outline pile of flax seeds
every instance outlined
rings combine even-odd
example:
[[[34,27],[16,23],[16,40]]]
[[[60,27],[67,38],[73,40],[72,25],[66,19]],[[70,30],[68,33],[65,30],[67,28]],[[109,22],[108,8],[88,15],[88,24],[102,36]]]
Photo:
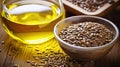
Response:
[[[72,45],[86,47],[92,47],[101,46],[106,44],[112,41],[113,39],[113,32],[111,31],[106,27],[105,26],[105,25],[93,22],[82,22],[84,23],[73,24],[63,29],[59,34],[60,38],[66,42],[71,44]]]

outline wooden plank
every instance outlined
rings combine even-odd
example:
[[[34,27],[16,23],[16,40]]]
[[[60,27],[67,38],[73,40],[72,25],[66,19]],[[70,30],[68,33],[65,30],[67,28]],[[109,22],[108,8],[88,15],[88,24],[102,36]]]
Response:
[[[43,59],[37,58],[43,55],[42,54],[44,55],[42,56],[48,55],[46,56],[50,56],[51,53],[49,52],[51,51],[55,53],[61,52],[64,58],[64,56],[67,56],[61,49],[59,46],[58,42],[54,39],[43,44],[37,45],[29,45],[23,44],[15,40],[14,40],[8,36],[8,37],[1,38],[6,41],[5,42],[5,43],[0,45],[1,52],[0,53],[0,67],[14,67],[14,65],[19,65],[21,67],[31,67],[35,66],[41,62],[42,62]],[[74,67],[75,63],[73,62],[76,62],[80,65],[77,67],[94,67],[92,66],[97,67],[114,67],[115,65],[119,65],[120,60],[119,55],[120,57],[120,53],[117,52],[119,52],[120,44],[119,46],[120,42],[118,41],[115,45],[114,47],[108,55],[100,59],[96,60],[95,64],[94,62],[95,66],[93,65],[89,62],[80,62],[72,60],[73,61],[69,62],[73,64],[69,64]],[[51,56],[53,56],[57,55],[55,54],[53,55]],[[30,64],[33,63],[32,65]],[[4,35],[6,36],[6,34]],[[66,60],[65,62],[67,62]]]

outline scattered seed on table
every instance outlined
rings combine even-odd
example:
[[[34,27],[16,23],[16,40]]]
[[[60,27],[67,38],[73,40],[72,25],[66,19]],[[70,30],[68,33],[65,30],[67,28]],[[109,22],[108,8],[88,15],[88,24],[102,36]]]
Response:
[[[39,60],[39,57],[37,56],[33,58],[36,60]]]
[[[35,51],[39,51],[39,49],[35,49]]]
[[[5,41],[2,41],[2,44],[5,44]]]
[[[14,64],[14,67],[21,67],[17,64]]]
[[[35,53],[38,55],[34,55],[32,56],[34,60],[32,61],[28,59],[27,61],[26,59],[26,63],[28,63],[32,66],[30,67],[65,67],[67,64],[69,67],[71,62],[72,63],[74,64],[72,65],[71,66],[76,67],[76,65],[79,65],[79,63],[74,63],[78,61],[71,61],[73,60],[69,61],[70,57],[69,56],[64,54],[65,53],[61,53],[63,52],[59,50],[53,51],[52,49],[49,51],[39,52],[41,53],[39,54],[36,53],[40,53],[38,52]],[[36,57],[40,59],[36,60],[35,59]]]
[[[30,60],[26,60],[27,64],[28,63],[32,62]]]
[[[39,54],[41,55],[41,52],[36,53]]]
[[[8,53],[8,56],[11,56],[11,53]]]
[[[38,64],[34,61],[32,61],[31,64],[31,66],[36,66]]]

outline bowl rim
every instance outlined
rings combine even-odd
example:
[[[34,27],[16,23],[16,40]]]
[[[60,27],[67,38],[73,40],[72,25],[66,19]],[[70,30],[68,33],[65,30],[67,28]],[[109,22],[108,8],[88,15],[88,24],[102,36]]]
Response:
[[[111,45],[112,46],[111,44],[117,41],[119,37],[119,31],[116,25],[112,22],[111,21],[101,17],[96,16],[84,15],[76,15],[78,16],[74,16],[68,17],[58,22],[54,27],[54,35],[57,40],[61,42],[65,45],[71,47],[78,49],[91,49],[89,50],[96,49],[103,48]],[[74,18],[76,18],[80,17],[78,18],[83,17],[90,17],[103,20],[107,22],[112,25],[116,32],[116,34],[112,41],[106,44],[101,46],[91,47],[85,47],[72,45],[62,40],[57,33],[57,26],[62,22],[69,19]]]

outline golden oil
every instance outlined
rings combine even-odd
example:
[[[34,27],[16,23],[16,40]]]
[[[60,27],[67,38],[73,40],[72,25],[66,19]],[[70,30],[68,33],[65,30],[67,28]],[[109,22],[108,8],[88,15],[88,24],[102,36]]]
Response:
[[[27,0],[25,2],[24,0],[22,1],[16,2],[9,5],[3,5],[2,16],[3,23],[2,24],[6,32],[13,38],[27,44],[40,44],[45,42],[53,38],[54,37],[53,30],[55,24],[66,16],[65,15],[64,8],[62,11],[60,6],[52,2],[47,1],[39,0],[39,2],[31,2]]]

